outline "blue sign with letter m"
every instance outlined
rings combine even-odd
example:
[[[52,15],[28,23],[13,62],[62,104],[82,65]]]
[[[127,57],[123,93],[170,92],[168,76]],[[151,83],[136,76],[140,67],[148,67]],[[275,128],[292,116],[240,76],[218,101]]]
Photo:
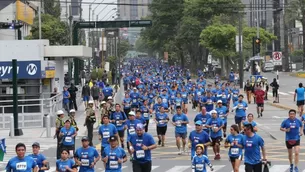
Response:
[[[40,79],[41,77],[41,62],[39,61],[17,61],[17,67],[18,79]],[[0,62],[0,79],[12,79],[13,72],[12,63],[13,62]]]

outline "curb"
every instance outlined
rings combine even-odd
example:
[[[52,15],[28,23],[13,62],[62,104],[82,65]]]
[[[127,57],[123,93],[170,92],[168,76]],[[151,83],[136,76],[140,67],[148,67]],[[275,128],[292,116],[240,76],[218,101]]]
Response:
[[[288,106],[281,104],[274,103],[268,102],[265,103],[271,106],[286,110],[294,109],[297,110],[295,109],[297,108]]]

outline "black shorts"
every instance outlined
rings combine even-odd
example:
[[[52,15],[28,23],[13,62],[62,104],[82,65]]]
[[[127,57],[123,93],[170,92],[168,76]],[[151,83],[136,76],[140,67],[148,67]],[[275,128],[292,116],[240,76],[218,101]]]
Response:
[[[187,135],[187,131],[186,133],[175,133],[175,136],[176,138],[179,137],[183,139],[186,139]]]
[[[119,129],[118,134],[120,138],[124,138],[125,132],[125,130],[120,130]]]
[[[301,101],[297,101],[297,106],[301,106],[304,105],[304,100],[299,100]]]
[[[96,97],[95,95],[93,98],[93,100],[99,100],[99,96]]]
[[[108,102],[106,101],[108,101],[108,97],[110,96],[105,96],[103,100],[104,101]]]
[[[102,146],[101,147],[101,155],[103,155],[104,151],[105,148]]]
[[[219,137],[215,137],[217,138],[211,138],[212,142],[211,146],[214,146],[217,142],[220,146],[221,139],[223,138]]]
[[[131,105],[132,110],[133,108],[137,108],[136,109],[140,106],[137,105]]]
[[[226,129],[227,127],[227,122],[223,123],[223,128]]]
[[[229,157],[230,162],[235,162],[236,159],[242,161],[243,157],[241,154],[240,156],[236,157]]]
[[[157,135],[165,135],[167,130],[167,126],[163,126],[165,127],[157,127]]]
[[[235,115],[235,124],[239,124],[240,123],[244,120],[246,120],[246,117],[236,117]]]
[[[126,142],[127,147],[128,151],[130,149],[130,145],[129,142]]]
[[[296,146],[299,146],[300,144],[300,140],[296,140],[294,141],[290,142],[292,141],[286,141],[286,145],[287,149],[291,149]]]
[[[257,107],[264,107],[264,103],[257,103]]]

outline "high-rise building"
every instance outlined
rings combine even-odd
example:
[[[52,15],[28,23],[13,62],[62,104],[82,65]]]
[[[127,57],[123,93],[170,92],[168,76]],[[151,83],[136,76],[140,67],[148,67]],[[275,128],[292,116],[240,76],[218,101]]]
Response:
[[[118,0],[118,11],[119,17],[118,15],[118,20],[140,20],[144,17],[148,16],[150,13],[149,14],[148,4],[149,4],[153,1],[151,0]],[[138,38],[142,28],[122,28],[120,31],[121,40],[122,39],[126,39],[130,42],[129,43],[134,45],[137,39]],[[130,4],[142,4],[140,5],[129,5]],[[128,5],[124,5],[124,4],[128,4]]]

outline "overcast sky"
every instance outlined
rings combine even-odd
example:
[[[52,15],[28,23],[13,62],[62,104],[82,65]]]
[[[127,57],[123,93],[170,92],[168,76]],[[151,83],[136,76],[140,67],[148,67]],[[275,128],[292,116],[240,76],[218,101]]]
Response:
[[[104,4],[94,4],[94,2],[99,3],[117,3],[117,0],[83,0],[82,8],[83,10],[83,16],[82,18],[87,21],[89,21],[89,4],[87,3],[93,3],[92,6],[91,15],[90,19],[92,22],[92,12],[95,8],[94,17],[94,22],[96,19],[96,15],[98,15],[98,19],[101,20],[114,20],[111,16],[116,16],[116,13],[114,13],[118,10],[114,10],[112,9],[117,8],[117,5],[108,5],[108,6]],[[110,16],[110,19],[109,18]]]

